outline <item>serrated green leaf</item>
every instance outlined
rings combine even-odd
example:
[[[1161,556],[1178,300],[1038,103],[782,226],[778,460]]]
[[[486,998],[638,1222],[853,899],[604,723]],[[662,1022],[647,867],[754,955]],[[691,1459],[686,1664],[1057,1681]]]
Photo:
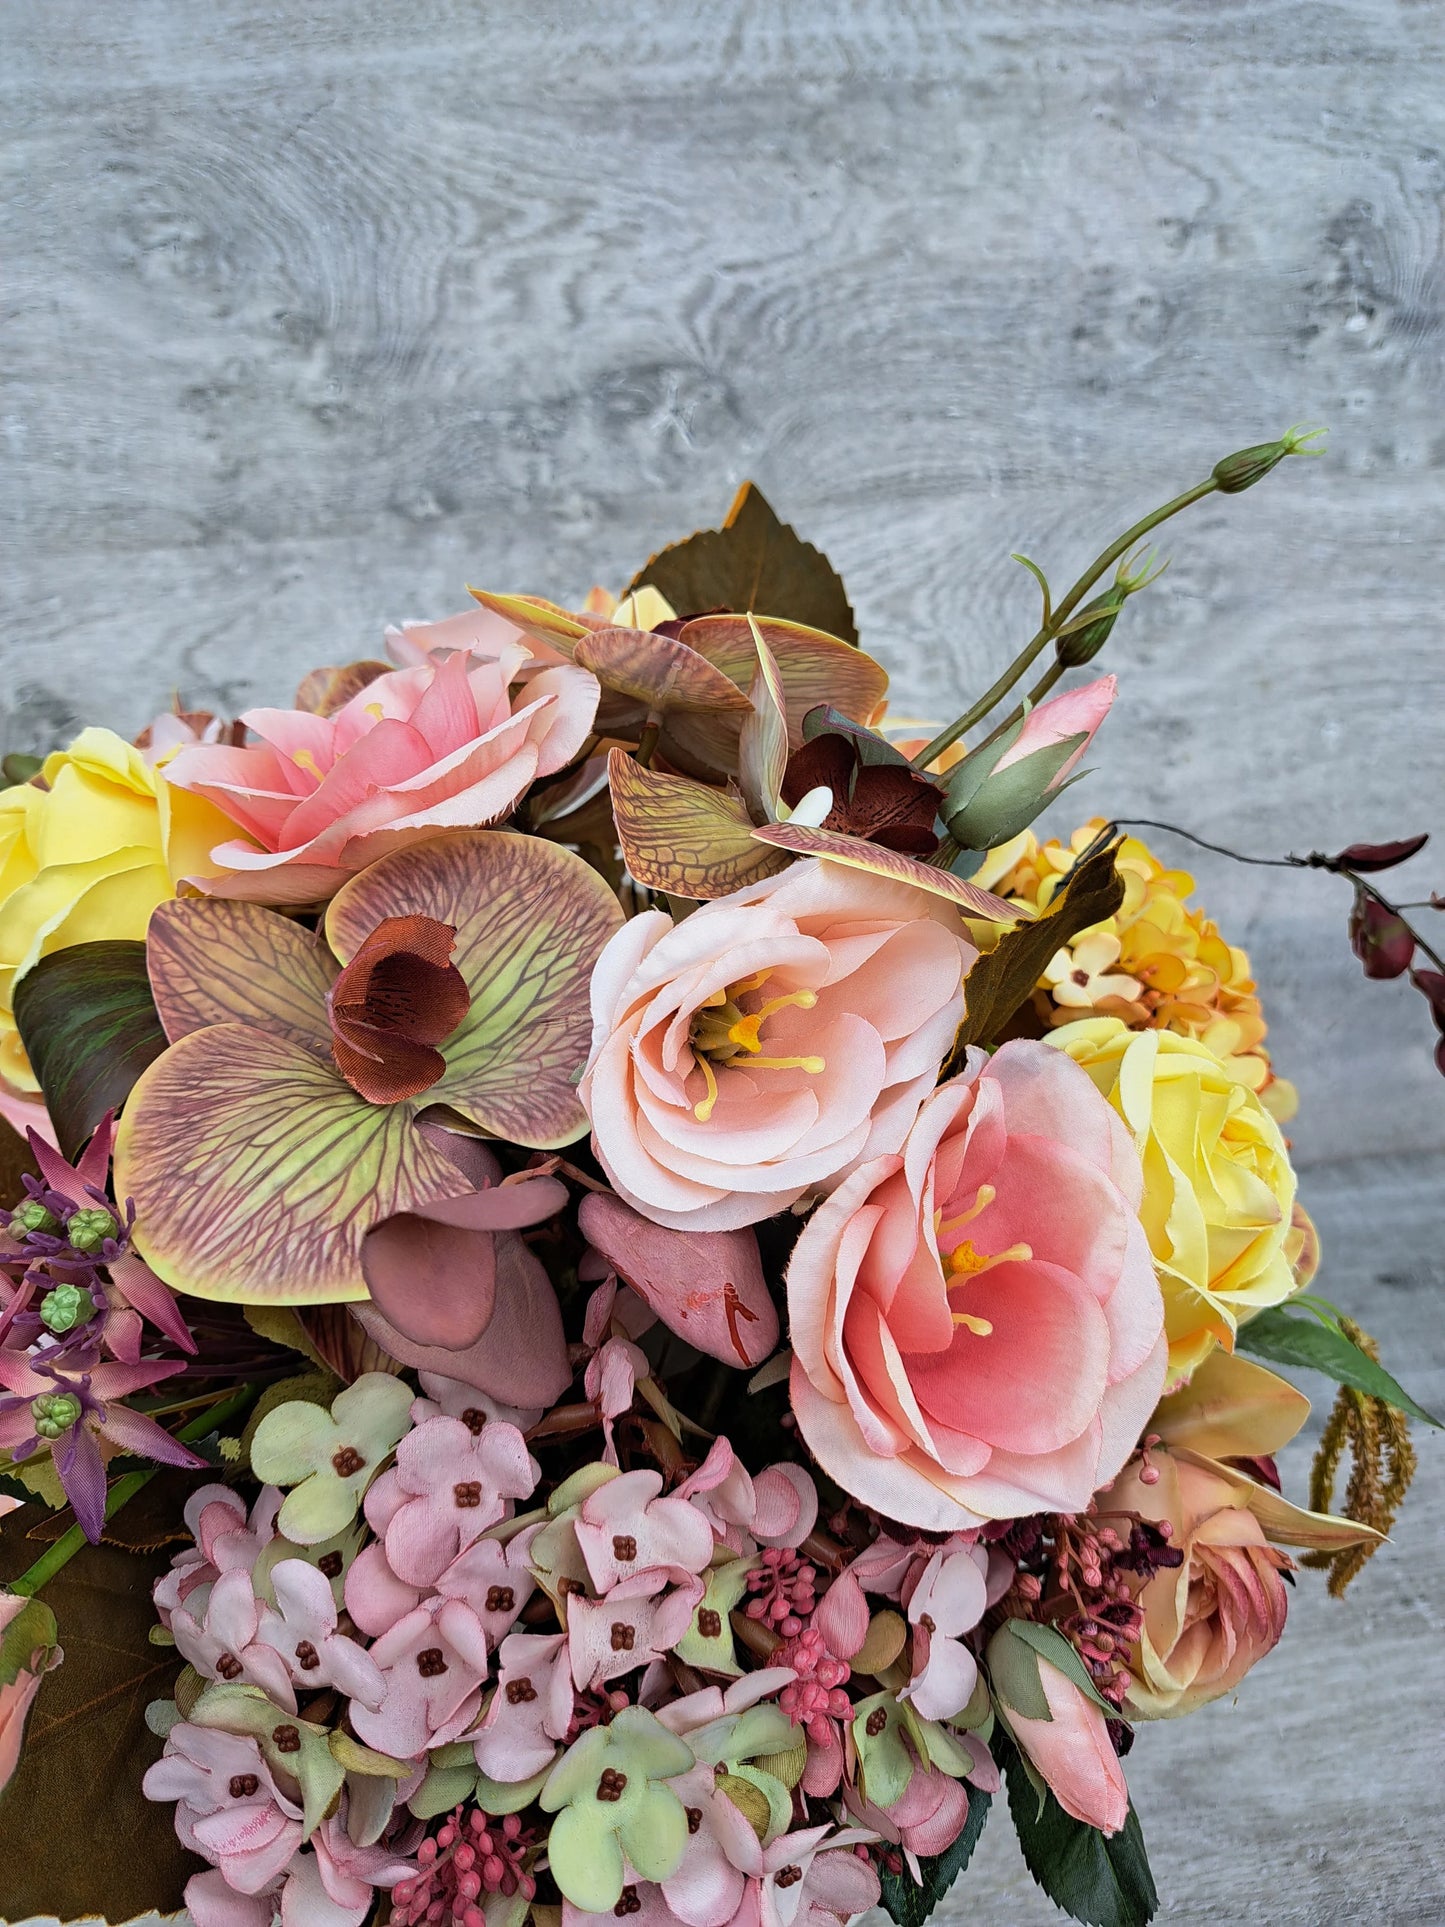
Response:
[[[885,1872],[882,1876],[882,1905],[898,1927],[924,1927],[959,1874],[967,1867],[987,1819],[992,1796],[976,1787],[968,1786],[968,1811],[964,1826],[953,1845],[943,1854],[919,1860],[922,1884],[916,1884],[907,1870],[897,1875]]]
[[[1414,1401],[1388,1372],[1340,1332],[1317,1321],[1313,1316],[1281,1307],[1262,1312],[1239,1327],[1235,1348],[1273,1362],[1317,1371],[1337,1382],[1369,1394],[1438,1429],[1443,1423]]]
[[[1112,916],[1123,900],[1123,883],[1115,869],[1116,840],[1100,840],[1076,863],[1042,915],[1033,921],[1018,923],[1005,933],[991,952],[981,956],[970,971],[965,985],[966,1011],[955,1045],[956,1058],[968,1044],[991,1044],[999,1041],[1009,1020],[1032,993],[1054,953],[1082,931]]]
[[[16,1023],[65,1156],[73,1160],[107,1111],[119,1108],[144,1070],[166,1049],[166,1039],[155,1006],[147,973],[145,943],[136,941],[108,941],[71,946],[41,958],[14,986],[13,1005]]]
[[[782,618],[811,626],[856,645],[857,627],[841,580],[825,556],[779,519],[759,490],[750,481],[741,487],[721,528],[699,532],[654,554],[628,586],[628,594],[645,584],[655,586],[682,618],[721,609]]]
[[[1069,1816],[1050,1793],[1038,1796],[1016,1748],[1002,1733],[995,1735],[994,1753],[1005,1773],[1009,1807],[1026,1864],[1037,1885],[1063,1911],[1086,1927],[1144,1927],[1153,1917],[1159,1902],[1137,1816],[1131,1804],[1125,1826],[1111,1837]]]

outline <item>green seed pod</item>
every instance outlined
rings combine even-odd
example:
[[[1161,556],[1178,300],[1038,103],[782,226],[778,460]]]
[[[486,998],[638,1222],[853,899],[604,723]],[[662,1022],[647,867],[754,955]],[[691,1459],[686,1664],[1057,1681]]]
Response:
[[[81,1400],[72,1393],[40,1394],[32,1400],[31,1408],[37,1434],[46,1440],[56,1440],[77,1423],[82,1414]]]
[[[66,1222],[66,1236],[74,1249],[89,1254],[97,1253],[107,1240],[117,1238],[120,1227],[110,1212],[102,1208],[88,1208],[75,1212]]]
[[[59,1335],[70,1331],[89,1320],[94,1314],[94,1302],[89,1292],[73,1285],[65,1284],[50,1290],[42,1301],[39,1314],[42,1323],[51,1331]]]
[[[11,1215],[11,1228],[18,1228],[23,1232],[51,1233],[59,1230],[59,1221],[39,1199],[29,1198],[16,1207]]]

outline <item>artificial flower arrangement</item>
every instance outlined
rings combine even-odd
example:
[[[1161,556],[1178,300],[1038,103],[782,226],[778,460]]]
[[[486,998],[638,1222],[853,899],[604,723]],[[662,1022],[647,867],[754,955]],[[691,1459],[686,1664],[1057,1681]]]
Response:
[[[1190,900],[1193,880],[1105,821],[1042,843],[1029,825],[1070,780],[1111,705],[1114,677],[1051,693],[1096,656],[1149,571],[1142,538],[1193,499],[1256,484],[1306,437],[1239,453],[1118,540],[1057,603],[1044,577],[1038,634],[965,715],[938,731],[894,722],[836,574],[746,487],[725,524],[659,552],[617,600],[596,590],[581,609],[476,591],[473,613],[387,632],[389,658],[307,673],[294,708],[160,716],[135,746],[96,726],[41,761],[11,756],[0,806],[0,1059],[5,1079],[0,1271],[0,1912],[108,1915],[186,1906],[196,1927],[572,1927],[595,1916],[701,1927],[834,1927],[875,1907],[920,1923],[963,1870],[1000,1792],[1037,1883],[1072,1917],[1104,1927],[1148,1921],[1156,1896],[1122,1764],[1139,1726],[1227,1696],[1282,1635],[1296,1555],[1342,1590],[1390,1526],[1414,1465],[1405,1415],[1425,1420],[1357,1326],[1310,1290],[1318,1253],[1281,1130],[1295,1096],[1272,1066],[1249,961]],[[1445,968],[1373,877],[1420,846],[1413,840],[1306,859],[1354,882],[1353,940],[1369,975],[1411,974],[1445,1029]],[[1305,1504],[1282,1493],[1274,1455],[1302,1426],[1309,1400],[1261,1359],[1330,1375],[1341,1387]]]

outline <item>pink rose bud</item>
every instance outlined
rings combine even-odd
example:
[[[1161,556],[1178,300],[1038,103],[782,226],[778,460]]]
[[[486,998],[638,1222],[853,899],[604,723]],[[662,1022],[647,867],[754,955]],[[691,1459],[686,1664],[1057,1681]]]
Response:
[[[1109,1835],[1121,1830],[1128,1818],[1129,1796],[1122,1769],[1109,1736],[1104,1711],[1058,1668],[1045,1659],[1005,1622],[989,1642],[987,1660],[993,1689],[1014,1738],[1064,1810],[1074,1818]]]
[[[967,754],[952,773],[942,813],[955,840],[965,849],[991,849],[1022,832],[1065,785],[1110,709],[1118,686],[1113,675],[1043,701],[991,747]]]

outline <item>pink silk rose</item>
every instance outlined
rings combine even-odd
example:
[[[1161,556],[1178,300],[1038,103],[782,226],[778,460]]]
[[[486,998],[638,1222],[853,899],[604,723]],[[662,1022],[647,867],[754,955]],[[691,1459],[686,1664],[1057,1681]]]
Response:
[[[209,798],[247,834],[211,852],[228,874],[196,880],[207,893],[271,904],[306,904],[328,899],[349,876],[391,849],[450,829],[488,826],[505,818],[532,781],[564,767],[584,744],[595,714],[600,688],[590,672],[570,665],[542,668],[513,693],[534,657],[525,644],[503,644],[487,658],[461,650],[378,676],[329,718],[301,710],[253,709],[240,719],[263,741],[241,748],[209,744],[182,749],[166,768],[169,783]]]
[[[1160,1475],[1156,1483],[1145,1484],[1136,1463],[1116,1482],[1107,1504],[1154,1521],[1170,1520],[1172,1545],[1184,1554],[1180,1567],[1156,1571],[1138,1595],[1144,1616],[1126,1708],[1134,1718],[1159,1718],[1187,1713],[1233,1691],[1252,1666],[1272,1650],[1284,1631],[1289,1593],[1282,1575],[1294,1562],[1267,1540],[1263,1524],[1240,1500],[1239,1488],[1221,1476],[1157,1448],[1149,1460]]]
[[[964,1014],[963,980],[976,955],[956,908],[910,885],[813,858],[725,898],[705,903],[678,925],[660,911],[633,917],[604,948],[592,976],[593,1048],[578,1094],[592,1124],[594,1149],[616,1191],[647,1218],[676,1230],[724,1231],[755,1223],[837,1183],[862,1160],[898,1152]]]
[[[967,1069],[928,1097],[902,1150],[866,1162],[820,1207],[796,1245],[786,1278],[793,1348],[791,1399],[805,1441],[825,1470],[855,1498],[908,1525],[945,1532],[1039,1511],[1076,1512],[1124,1466],[1162,1389],[1166,1355],[1160,1290],[1136,1208],[1143,1180],[1133,1144],[1088,1077],[1041,1042],[1014,1040],[989,1057],[971,1050]]]
[[[1060,1670],[1039,1657],[1036,1670],[1048,1717],[1026,1717],[1015,1707],[1008,1707],[1008,1727],[1062,1808],[1074,1818],[1109,1835],[1119,1832],[1128,1819],[1129,1799],[1126,1781],[1108,1731],[1106,1713]]]

